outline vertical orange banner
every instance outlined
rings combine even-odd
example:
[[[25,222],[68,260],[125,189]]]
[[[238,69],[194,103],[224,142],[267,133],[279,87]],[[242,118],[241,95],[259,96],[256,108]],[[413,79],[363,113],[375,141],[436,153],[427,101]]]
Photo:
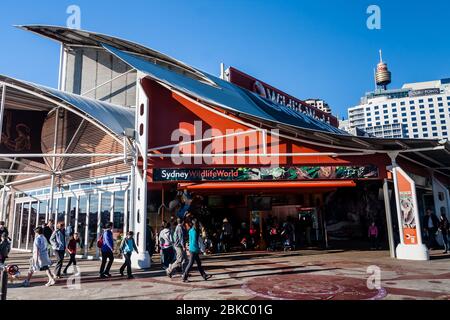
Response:
[[[400,206],[400,212],[403,234],[403,243],[406,245],[418,245],[417,227],[417,223],[416,219],[417,213],[418,208],[415,207],[414,197],[416,197],[414,183],[409,180],[402,170],[396,170],[397,183]]]

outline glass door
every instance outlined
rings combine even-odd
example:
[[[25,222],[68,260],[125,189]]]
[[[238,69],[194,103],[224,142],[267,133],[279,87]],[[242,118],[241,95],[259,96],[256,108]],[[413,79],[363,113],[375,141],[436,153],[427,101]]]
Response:
[[[64,223],[65,222],[66,210],[66,198],[59,198],[57,202],[57,214],[56,225],[57,225],[62,222]]]
[[[14,219],[13,224],[13,230],[12,237],[13,243],[12,247],[15,248],[19,248],[20,228],[21,228],[20,224],[21,220],[22,207],[22,203],[17,203],[15,209]]]
[[[48,204],[48,200],[42,200],[44,201],[40,201],[39,205],[38,221],[37,225],[43,227],[47,221],[46,220],[46,213]]]
[[[30,204],[28,203],[24,203],[23,206],[22,210],[22,214],[20,226],[19,247],[21,249],[26,249],[27,245],[27,237],[29,218],[29,214]]]
[[[89,256],[97,256],[98,252],[96,242],[97,242],[98,224],[98,195],[92,193],[89,197],[89,214],[88,220],[89,218],[88,227],[88,242],[89,242],[87,250]]]
[[[76,226],[77,220],[76,222],[77,202],[77,198],[75,197],[69,197],[68,200],[68,212],[66,224],[66,230],[70,233],[71,233],[75,232]]]
[[[80,196],[78,202],[78,216],[77,223],[75,231],[79,234],[79,236],[81,243],[81,247],[83,250],[85,256],[87,255],[88,239],[88,228],[89,221],[87,211],[87,196]]]
[[[27,250],[32,250],[33,248],[34,236],[35,234],[34,229],[36,228],[37,218],[38,206],[38,202],[32,202],[31,205],[29,220],[28,233],[28,239]]]

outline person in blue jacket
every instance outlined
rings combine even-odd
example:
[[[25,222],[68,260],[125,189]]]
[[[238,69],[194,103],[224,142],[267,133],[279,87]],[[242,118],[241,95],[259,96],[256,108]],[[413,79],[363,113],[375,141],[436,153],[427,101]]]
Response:
[[[182,278],[183,282],[188,282],[189,271],[190,271],[195,260],[199,271],[204,280],[208,280],[212,276],[207,274],[206,274],[201,264],[199,243],[200,227],[198,221],[195,217],[190,223],[189,236],[189,247],[190,257],[189,262],[183,274]]]
[[[110,270],[114,260],[114,254],[113,256],[114,248],[114,243],[112,230],[113,228],[113,222],[107,223],[102,235],[102,239],[103,243],[101,249],[102,255],[102,259],[100,271],[100,278],[104,278],[111,277]],[[106,260],[109,260],[107,265],[106,265]]]

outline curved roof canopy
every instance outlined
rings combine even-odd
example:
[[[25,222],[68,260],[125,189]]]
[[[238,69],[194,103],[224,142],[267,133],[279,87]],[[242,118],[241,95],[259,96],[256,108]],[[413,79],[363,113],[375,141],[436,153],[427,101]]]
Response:
[[[59,26],[41,25],[17,25],[18,28],[35,33],[62,43],[67,46],[72,47],[93,47],[102,48],[102,43],[109,45],[124,51],[140,55],[157,63],[176,70],[182,73],[188,74],[201,80],[206,80],[207,78],[203,72],[187,64],[162,53],[131,41],[95,32],[73,29]]]
[[[51,110],[55,104],[86,117],[91,121],[100,126],[115,136],[122,137],[126,128],[134,128],[134,109],[120,106],[101,101],[95,100],[33,83],[19,80],[2,75],[0,75],[0,84],[4,82],[7,86],[6,93],[6,104],[7,108],[16,109],[42,111]]]
[[[123,51],[109,45],[103,44],[106,49],[132,67],[146,74],[150,77],[186,94],[197,98],[205,102],[225,109],[279,124],[285,124],[299,128],[336,134],[341,135],[348,135],[348,133],[305,114],[275,103],[270,100],[262,98],[258,95],[254,93],[211,75],[207,75],[215,85],[211,85],[182,75],[145,60],[139,57]]]

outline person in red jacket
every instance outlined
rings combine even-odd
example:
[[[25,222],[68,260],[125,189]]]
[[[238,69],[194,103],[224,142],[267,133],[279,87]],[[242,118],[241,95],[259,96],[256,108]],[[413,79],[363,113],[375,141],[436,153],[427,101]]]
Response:
[[[64,270],[63,274],[67,276],[67,271],[69,267],[69,266],[73,264],[74,268],[75,274],[79,274],[78,273],[76,266],[77,264],[76,259],[77,245],[80,244],[80,240],[79,235],[78,233],[73,233],[70,237],[69,244],[68,242],[67,248],[68,254],[69,252],[70,259]]]

